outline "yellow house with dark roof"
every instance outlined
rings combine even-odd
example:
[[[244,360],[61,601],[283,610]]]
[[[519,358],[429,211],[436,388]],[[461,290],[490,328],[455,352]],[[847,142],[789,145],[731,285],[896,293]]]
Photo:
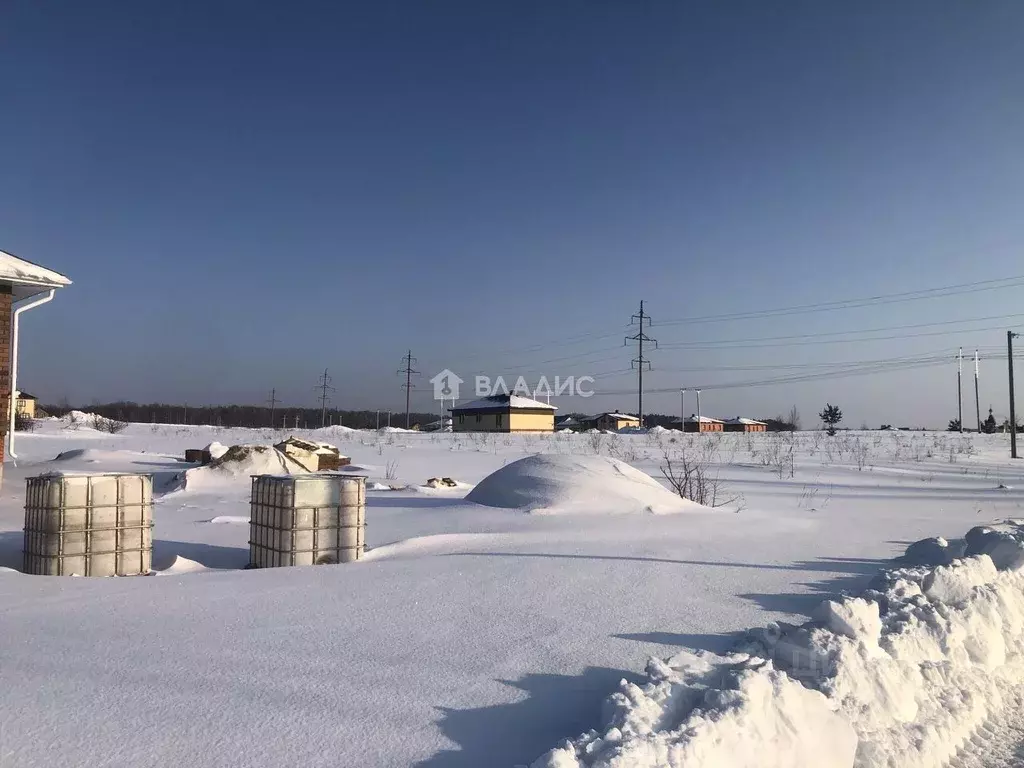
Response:
[[[516,395],[495,395],[452,407],[452,432],[486,432],[509,433],[554,432],[554,422],[555,406],[525,397]]]

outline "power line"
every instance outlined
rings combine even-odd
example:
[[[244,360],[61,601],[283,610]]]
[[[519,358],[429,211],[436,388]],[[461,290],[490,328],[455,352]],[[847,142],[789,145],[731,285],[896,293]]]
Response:
[[[725,350],[755,348],[804,346],[811,346],[829,344],[862,343],[900,339],[951,336],[1002,329],[1005,325],[974,328],[956,329],[908,334],[901,334],[860,338],[838,339],[803,340],[783,342],[765,342],[754,339],[749,341],[737,340],[744,343],[728,343],[724,342],[708,343],[701,347],[686,347],[685,349],[701,350],[718,349]],[[673,347],[678,350],[684,347]]]
[[[411,349],[403,359],[404,367],[397,371],[398,375],[404,374],[406,379],[402,387],[406,393],[406,429],[410,428],[410,402],[411,390],[415,387],[412,383],[412,376],[416,375],[420,375],[420,372],[413,369],[413,363],[418,361],[411,354]]]
[[[904,330],[982,322],[1006,320],[1024,318],[1024,312],[1015,314],[1001,315],[957,319],[874,328],[764,337],[676,342],[670,342],[662,345],[662,349],[720,347],[727,347],[733,344],[743,344],[790,340],[812,339],[859,334],[887,333],[891,331]],[[954,333],[969,332],[976,329],[962,329],[950,331]]]
[[[911,357],[880,362],[866,361],[861,364],[854,363],[838,371],[826,371],[814,373],[794,374],[779,377],[712,384],[702,384],[699,388],[706,390],[717,390],[771,386],[781,384],[844,378],[854,376],[893,372],[948,365],[951,359],[950,353],[938,356]],[[677,386],[648,389],[648,393],[665,394],[679,392]],[[629,389],[603,389],[595,393],[601,395],[627,394]],[[1006,355],[979,356],[979,359],[1006,360]],[[689,384],[688,390],[697,388]],[[1015,354],[1015,359],[1022,357]]]
[[[855,299],[840,300],[762,310],[757,310],[735,313],[672,319],[660,322],[658,326],[720,322],[816,312],[865,307],[965,294],[1007,288],[1024,286],[1024,275],[1010,277],[950,285],[936,288],[888,294],[883,294]]]

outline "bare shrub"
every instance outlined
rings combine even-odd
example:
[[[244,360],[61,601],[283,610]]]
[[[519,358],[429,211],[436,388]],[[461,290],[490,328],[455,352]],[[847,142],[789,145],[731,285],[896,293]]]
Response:
[[[828,505],[832,498],[832,484],[828,486],[827,496],[820,496],[822,488],[820,485],[805,485],[798,500],[798,507],[813,511],[817,511],[823,509]]]
[[[869,452],[868,445],[858,436],[854,441],[852,447],[852,453],[859,471],[863,471],[865,464],[866,464]]]
[[[659,468],[672,489],[682,498],[710,507],[722,507],[738,501],[739,496],[721,497],[724,488],[717,474],[711,475],[709,463],[702,455],[694,456],[684,450],[679,452],[674,458],[669,450],[663,452],[663,462]]]
[[[22,413],[16,413],[15,418],[14,427],[15,431],[21,431],[34,432],[36,425],[36,420]]]
[[[398,460],[393,460],[386,463],[384,479],[388,484],[392,484],[397,481],[398,464]]]
[[[117,420],[97,415],[94,416],[92,425],[97,431],[104,432],[111,434],[116,434],[121,432],[129,426],[128,422]]]
[[[633,463],[638,461],[641,457],[639,450],[634,441],[627,436],[613,438],[609,442],[609,455],[627,463]]]

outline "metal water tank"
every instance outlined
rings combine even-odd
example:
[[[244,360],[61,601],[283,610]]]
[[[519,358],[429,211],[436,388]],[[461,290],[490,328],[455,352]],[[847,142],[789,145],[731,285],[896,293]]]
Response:
[[[27,479],[24,534],[24,573],[40,575],[121,576],[144,574],[150,572],[152,557],[152,478],[148,475],[107,473],[97,474],[53,473]]]
[[[250,528],[250,567],[258,568],[350,562],[362,558],[365,548],[365,477],[328,474],[262,475],[252,477]]]

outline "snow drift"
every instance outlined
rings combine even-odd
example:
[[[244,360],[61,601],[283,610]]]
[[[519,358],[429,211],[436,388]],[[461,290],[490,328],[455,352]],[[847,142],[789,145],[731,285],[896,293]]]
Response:
[[[190,469],[178,475],[178,488],[191,490],[241,481],[249,482],[251,475],[274,474],[306,474],[308,470],[289,456],[273,447],[265,445],[235,445],[225,450],[216,458],[207,465]]]
[[[467,500],[486,506],[527,510],[536,513],[671,513],[704,508],[674,494],[653,478],[623,462],[610,457],[557,455],[532,455],[511,463],[487,476],[466,496]]]
[[[971,531],[966,554],[945,564],[885,571],[862,597],[822,602],[814,621],[799,627],[779,624],[750,632],[734,655],[684,652],[665,661],[651,660],[645,685],[625,684],[606,703],[605,725],[551,751],[532,764],[534,768],[754,768],[852,768],[941,768],[980,733],[988,720],[998,715],[1008,694],[1024,687],[1024,557],[1024,527],[1011,523]],[[972,546],[994,551],[1006,566],[1000,569],[988,552],[969,554]],[[938,558],[947,559],[950,547],[930,544]]]

